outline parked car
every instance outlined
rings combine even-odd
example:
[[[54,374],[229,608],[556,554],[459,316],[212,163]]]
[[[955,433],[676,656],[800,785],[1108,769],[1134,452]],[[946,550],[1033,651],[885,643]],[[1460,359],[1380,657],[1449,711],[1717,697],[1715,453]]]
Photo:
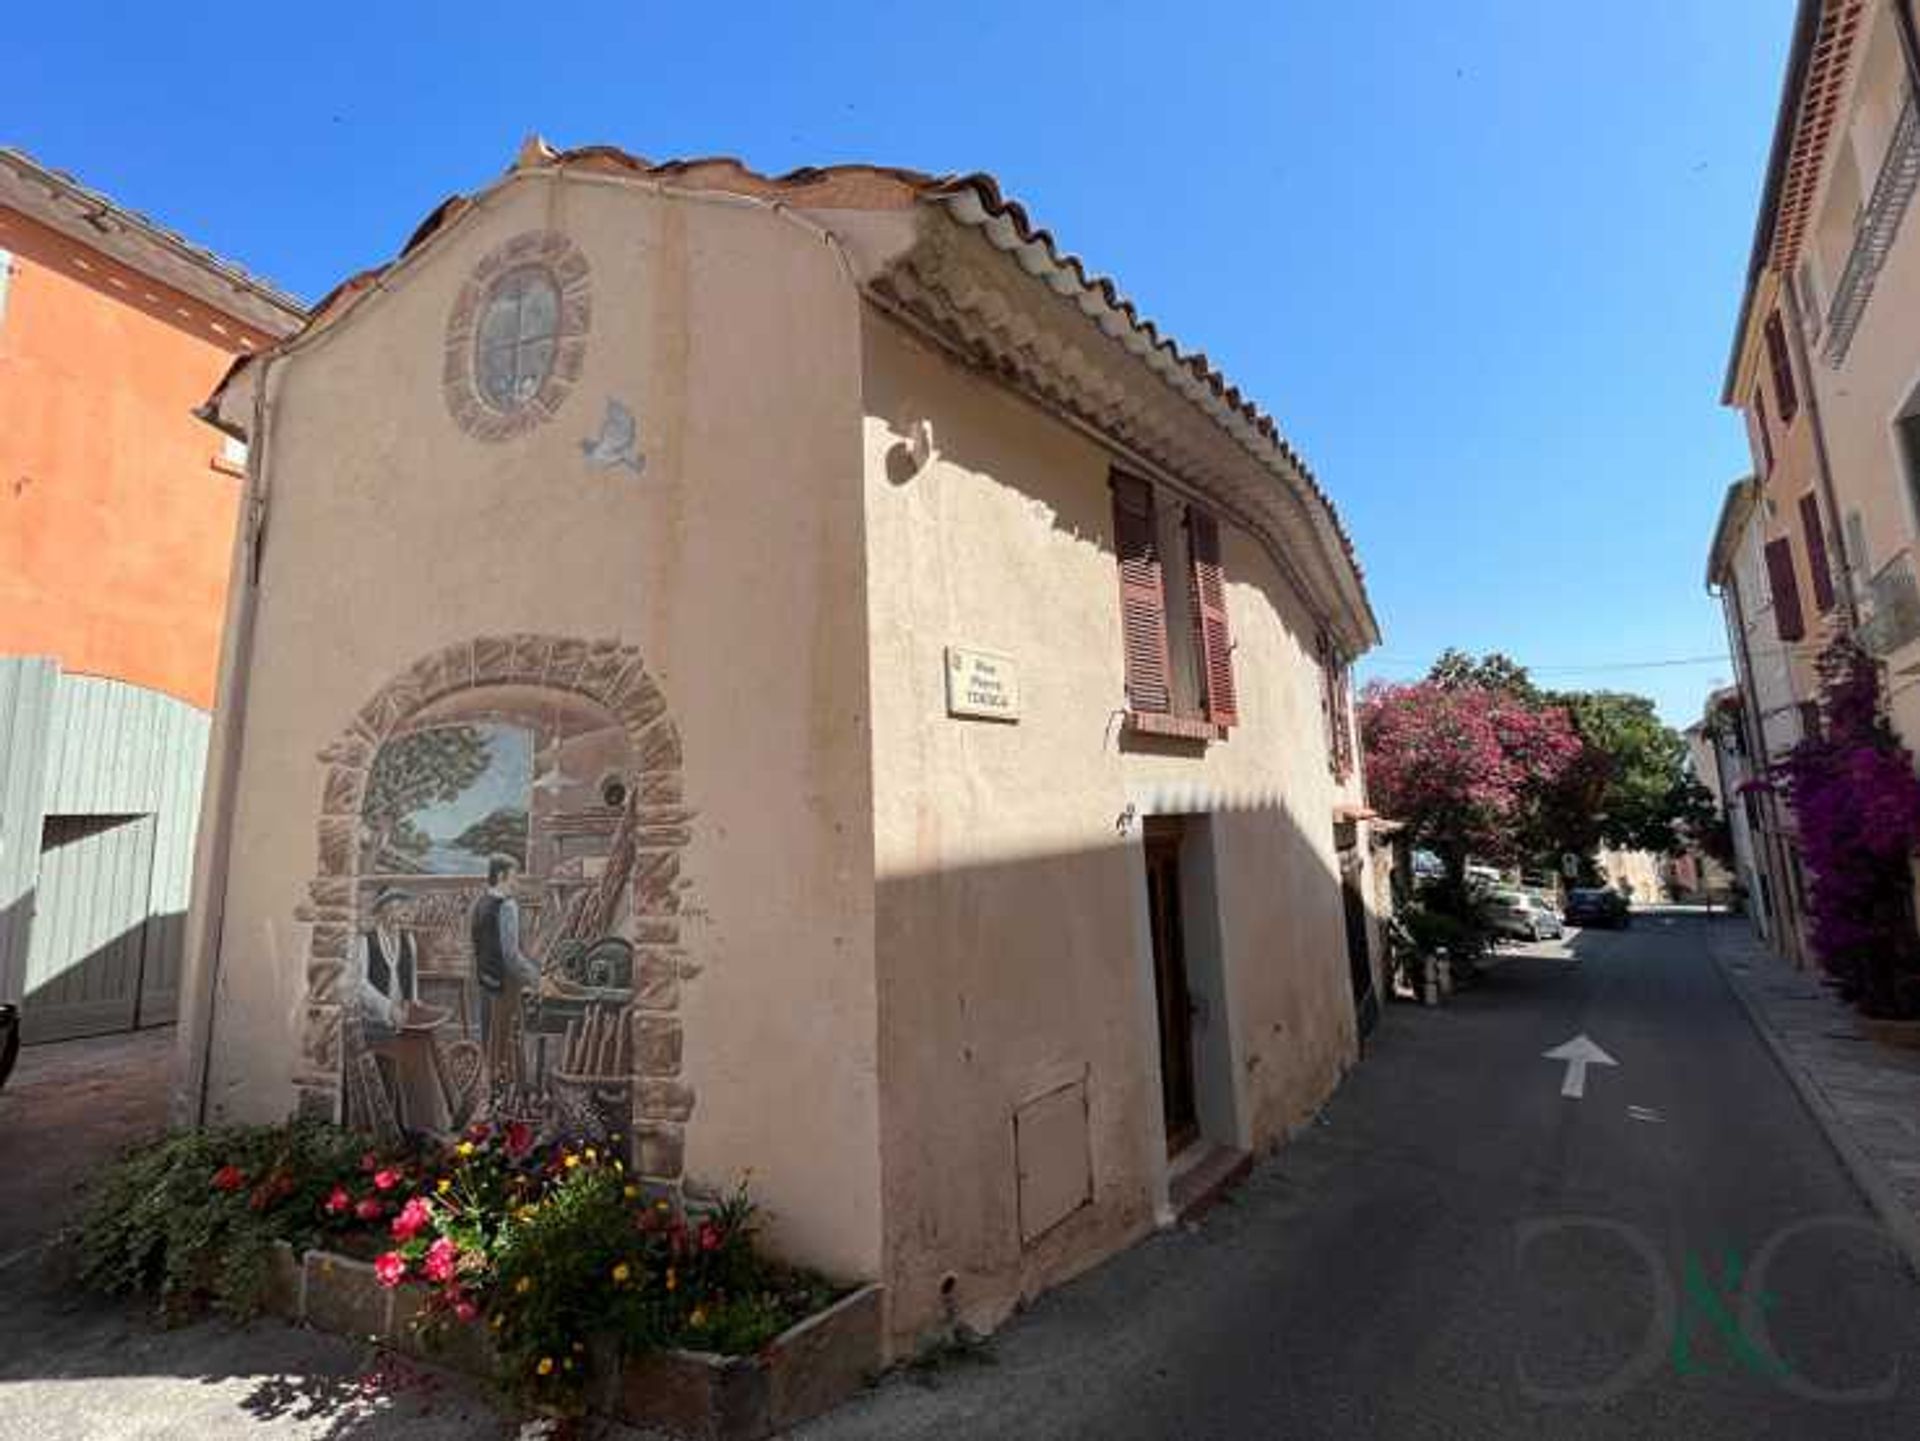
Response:
[[[1547,902],[1519,891],[1504,889],[1486,892],[1479,901],[1487,926],[1497,934],[1530,941],[1558,938],[1565,932],[1560,916]]]
[[[1581,888],[1570,891],[1565,914],[1567,923],[1586,927],[1625,928],[1630,924],[1630,904],[1627,898],[1612,888]]]
[[[0,1087],[4,1086],[14,1067],[20,1047],[18,1007],[9,1003],[0,1005]]]

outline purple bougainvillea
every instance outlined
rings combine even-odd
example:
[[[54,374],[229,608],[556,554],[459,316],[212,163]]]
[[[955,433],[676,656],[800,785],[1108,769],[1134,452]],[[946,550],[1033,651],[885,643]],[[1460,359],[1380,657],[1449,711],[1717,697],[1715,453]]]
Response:
[[[1920,844],[1920,787],[1911,753],[1898,741],[1884,716],[1877,663],[1854,643],[1842,638],[1821,656],[1821,731],[1799,743],[1778,775],[1797,819],[1803,861],[1809,880],[1807,904],[1812,944],[1823,965],[1867,1013],[1883,1016],[1920,1016],[1920,939],[1916,939],[1911,857]]]

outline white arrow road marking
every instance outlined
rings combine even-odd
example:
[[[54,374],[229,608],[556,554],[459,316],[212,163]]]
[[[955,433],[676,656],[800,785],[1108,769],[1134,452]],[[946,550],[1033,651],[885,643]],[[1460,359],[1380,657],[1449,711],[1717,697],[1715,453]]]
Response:
[[[1561,1090],[1562,1097],[1583,1098],[1587,1066],[1592,1065],[1617,1066],[1617,1062],[1583,1033],[1560,1046],[1543,1053],[1543,1058],[1566,1062],[1567,1066]]]

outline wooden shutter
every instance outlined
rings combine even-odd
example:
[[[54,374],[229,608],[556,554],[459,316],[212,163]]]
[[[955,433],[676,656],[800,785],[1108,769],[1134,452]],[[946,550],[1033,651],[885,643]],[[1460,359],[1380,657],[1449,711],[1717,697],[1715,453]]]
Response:
[[[1760,475],[1769,475],[1775,463],[1763,393],[1757,386],[1753,393],[1752,402],[1748,415],[1754,453],[1760,464]]]
[[[1337,770],[1339,779],[1344,781],[1352,774],[1354,767],[1354,751],[1351,706],[1351,677],[1348,665],[1335,650],[1333,657],[1333,695]]]
[[[1805,626],[1793,563],[1790,539],[1783,538],[1766,543],[1765,559],[1773,602],[1777,635],[1782,642],[1797,642],[1805,636]]]
[[[1797,392],[1783,327],[1779,314],[1775,312],[1765,324],[1765,339],[1779,414],[1783,425],[1791,422],[1797,410]]]
[[[1810,492],[1800,498],[1799,507],[1809,558],[1809,566],[1816,607],[1823,614],[1833,609],[1836,597],[1820,513],[1816,495]]]
[[[1170,674],[1162,567],[1156,534],[1153,495],[1150,485],[1130,477],[1117,476],[1113,479],[1115,546],[1120,582],[1127,705],[1132,711],[1165,713],[1171,710]]]
[[[1209,514],[1190,505],[1187,516],[1194,598],[1194,623],[1205,686],[1207,719],[1223,727],[1237,724],[1237,701],[1232,668],[1232,646],[1227,614],[1217,521]]]

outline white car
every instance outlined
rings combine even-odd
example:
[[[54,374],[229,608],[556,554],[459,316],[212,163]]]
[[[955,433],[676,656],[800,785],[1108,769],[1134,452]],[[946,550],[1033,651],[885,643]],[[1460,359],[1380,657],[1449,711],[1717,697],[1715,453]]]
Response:
[[[1558,912],[1547,901],[1513,890],[1488,891],[1481,899],[1480,906],[1487,923],[1496,934],[1529,941],[1561,938],[1565,931]]]

